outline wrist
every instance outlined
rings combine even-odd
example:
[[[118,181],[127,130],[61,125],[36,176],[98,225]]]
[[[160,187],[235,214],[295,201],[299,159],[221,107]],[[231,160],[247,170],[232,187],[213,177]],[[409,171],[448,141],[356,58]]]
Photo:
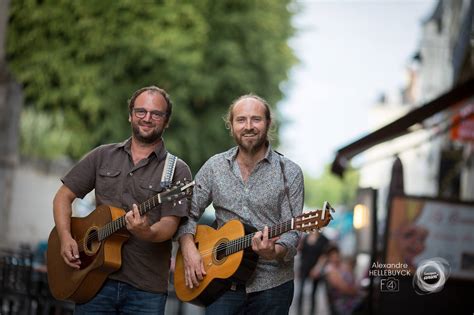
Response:
[[[185,233],[187,234],[183,234],[179,239],[180,246],[185,249],[189,248],[189,246],[194,245],[194,235],[193,235],[189,233]]]
[[[282,260],[286,255],[288,251],[286,247],[282,245],[278,244],[275,244],[275,250],[274,248],[275,254],[275,259]]]

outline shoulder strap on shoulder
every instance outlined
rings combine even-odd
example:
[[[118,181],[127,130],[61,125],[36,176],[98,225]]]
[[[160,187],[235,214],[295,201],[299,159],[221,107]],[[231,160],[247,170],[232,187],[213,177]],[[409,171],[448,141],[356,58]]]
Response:
[[[168,188],[171,186],[174,173],[177,161],[177,157],[169,153],[167,153],[165,164],[163,170],[160,184],[162,188]]]
[[[284,191],[288,200],[288,202],[291,213],[293,213],[293,207],[292,207],[289,195],[289,191],[288,182],[285,173],[285,169],[284,164],[282,158],[283,155],[277,152],[277,153],[281,155],[279,157],[279,162],[281,170],[284,183]]]

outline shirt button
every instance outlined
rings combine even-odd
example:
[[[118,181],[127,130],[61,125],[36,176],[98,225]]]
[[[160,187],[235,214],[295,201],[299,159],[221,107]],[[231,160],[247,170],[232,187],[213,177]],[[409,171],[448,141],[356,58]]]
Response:
[[[249,189],[247,187],[243,190],[247,193],[248,193]]]
[[[245,206],[243,208],[244,211],[247,211],[248,208]]]
[[[133,173],[131,172],[128,174],[131,176],[133,176]]]
[[[107,172],[107,175],[110,175],[110,172]]]
[[[150,190],[153,186],[151,185],[149,185]]]

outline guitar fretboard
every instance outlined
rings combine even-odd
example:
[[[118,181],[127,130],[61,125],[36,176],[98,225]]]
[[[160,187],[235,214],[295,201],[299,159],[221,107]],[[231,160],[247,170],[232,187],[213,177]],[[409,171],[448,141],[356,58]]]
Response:
[[[251,247],[252,243],[252,239],[257,232],[248,234],[240,238],[225,243],[225,248],[223,248],[226,257],[237,252],[245,249]],[[294,220],[292,219],[285,222],[276,225],[269,228],[269,238],[273,238],[293,229],[293,224]]]
[[[147,200],[139,205],[138,204],[138,209],[141,216],[142,216],[152,209],[161,204],[165,202],[168,202],[180,199],[186,196],[185,189],[194,186],[194,182],[192,182],[182,187],[178,187],[156,195]],[[99,241],[101,241],[107,238],[114,233],[126,226],[125,215],[106,224],[97,231],[97,237]]]

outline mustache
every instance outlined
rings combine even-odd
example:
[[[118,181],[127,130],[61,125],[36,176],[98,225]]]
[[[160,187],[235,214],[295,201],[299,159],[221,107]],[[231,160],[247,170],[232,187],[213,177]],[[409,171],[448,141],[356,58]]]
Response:
[[[247,129],[243,131],[242,131],[241,135],[244,136],[250,135],[252,136],[257,134],[257,131],[254,129]]]
[[[137,123],[139,124],[137,125],[144,126],[153,126],[153,123],[151,122],[141,121]]]

